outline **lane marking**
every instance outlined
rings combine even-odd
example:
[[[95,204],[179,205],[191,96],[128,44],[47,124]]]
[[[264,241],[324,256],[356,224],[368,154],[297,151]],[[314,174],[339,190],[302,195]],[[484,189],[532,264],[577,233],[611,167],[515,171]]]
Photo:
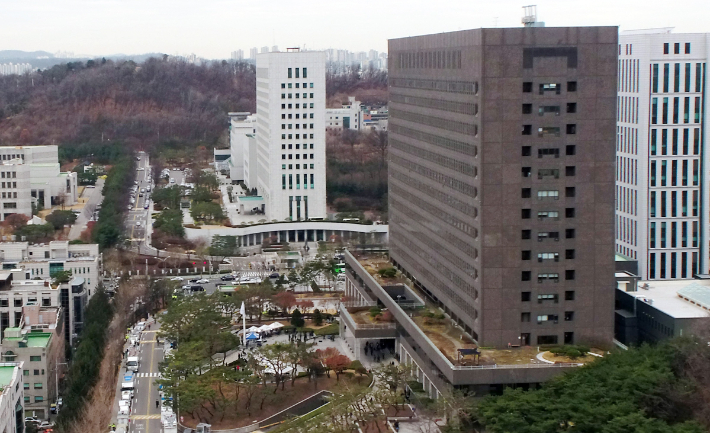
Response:
[[[134,418],[132,419],[141,420],[160,419],[161,417],[161,415],[136,415],[132,417]]]

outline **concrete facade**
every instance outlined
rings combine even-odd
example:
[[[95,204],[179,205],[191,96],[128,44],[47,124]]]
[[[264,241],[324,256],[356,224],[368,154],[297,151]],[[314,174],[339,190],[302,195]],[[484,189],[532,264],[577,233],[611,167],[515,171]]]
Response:
[[[75,204],[78,198],[77,183],[77,174],[72,172],[61,172],[58,160],[58,146],[5,146],[0,148],[0,199],[2,203],[1,220],[14,213],[20,213],[32,217],[32,204],[47,209],[60,204],[71,205]]]
[[[613,334],[614,270],[614,176],[618,30],[615,26],[580,28],[536,28],[480,29],[390,40],[389,171],[390,247],[391,259],[482,346],[611,342]]]
[[[5,433],[19,433],[24,431],[24,386],[22,370],[24,364],[16,362],[0,362],[0,432]]]
[[[41,307],[37,304],[23,307],[23,320],[20,327],[6,328],[0,351],[5,361],[23,362],[24,390],[25,412],[30,416],[36,416],[40,419],[48,419],[50,412],[50,404],[57,400],[57,379],[60,375],[57,369],[64,362],[65,346],[62,311],[61,307]]]
[[[707,273],[709,264],[708,243],[710,232],[706,219],[710,199],[705,172],[710,162],[710,155],[704,148],[708,135],[705,91],[707,84],[707,63],[710,56],[710,34],[674,34],[670,28],[621,32],[618,50],[618,87],[616,198],[616,252],[638,261],[640,278],[651,280],[691,279],[697,274]]]
[[[247,169],[256,172],[256,184],[248,183],[249,188],[255,188],[264,199],[266,219],[280,221],[288,220],[295,221],[326,217],[325,140],[325,53],[291,51],[258,54],[256,63],[257,89],[256,146],[255,164]]]
[[[361,110],[361,105],[360,101],[355,100],[355,97],[348,97],[348,104],[343,104],[341,108],[329,108],[325,110],[325,123],[326,129],[350,129],[360,131],[362,127],[363,114]]]

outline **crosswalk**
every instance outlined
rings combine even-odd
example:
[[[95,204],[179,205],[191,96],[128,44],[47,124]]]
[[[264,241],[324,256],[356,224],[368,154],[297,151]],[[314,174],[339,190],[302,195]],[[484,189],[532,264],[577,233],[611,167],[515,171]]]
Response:
[[[140,378],[141,377],[161,377],[160,373],[158,372],[152,372],[150,373],[137,373],[137,375],[136,376]]]
[[[134,420],[144,420],[157,419],[161,419],[161,415],[132,415],[130,418]]]

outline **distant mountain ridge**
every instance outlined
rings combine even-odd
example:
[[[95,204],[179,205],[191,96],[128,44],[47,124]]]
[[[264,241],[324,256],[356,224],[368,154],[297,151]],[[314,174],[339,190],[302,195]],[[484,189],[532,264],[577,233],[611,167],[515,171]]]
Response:
[[[44,51],[34,51],[30,52],[19,50],[0,50],[0,60],[22,60],[20,59],[29,60],[49,57],[50,58],[54,58],[54,54]]]

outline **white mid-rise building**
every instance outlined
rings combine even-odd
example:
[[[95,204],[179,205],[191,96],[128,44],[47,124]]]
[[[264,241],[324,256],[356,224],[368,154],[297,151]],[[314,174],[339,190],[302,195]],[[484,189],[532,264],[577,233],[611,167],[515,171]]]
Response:
[[[709,201],[707,181],[708,152],[703,150],[708,138],[705,91],[707,84],[707,63],[710,56],[710,34],[675,34],[669,29],[646,30],[622,32],[619,39],[617,121],[616,196],[616,252],[638,261],[640,278],[649,280],[692,278],[694,274],[708,272],[708,254],[709,227],[707,220]]]
[[[25,400],[24,396],[23,363],[19,362],[0,362],[0,432],[5,433],[20,433],[25,431],[24,418],[24,406]]]
[[[245,155],[245,175],[249,189],[256,188],[264,201],[264,211],[268,220],[296,220],[319,219],[326,217],[325,102],[325,52],[301,52],[291,49],[287,52],[275,52],[257,55],[257,72],[256,156]],[[256,184],[251,180],[256,169]]]
[[[62,307],[65,311],[63,329],[65,340],[71,344],[76,336],[83,328],[84,308],[97,289],[99,284],[101,261],[97,244],[70,244],[66,241],[54,241],[47,244],[30,245],[26,242],[0,242],[0,259],[3,269],[0,273],[0,336],[6,328],[20,326],[24,306],[37,304],[43,307]],[[71,271],[71,279],[66,283],[51,285],[53,278],[62,271]]]
[[[354,98],[356,97],[348,97],[348,104],[342,104],[342,108],[327,108],[325,112],[325,121],[326,129],[350,129],[358,131],[362,129],[362,120],[361,103]]]
[[[17,213],[32,216],[32,205],[46,209],[59,205],[74,205],[78,200],[77,174],[73,172],[61,172],[60,165],[58,161],[58,146],[6,146],[0,147],[0,202],[2,206],[0,213],[0,221],[4,221],[7,216]]]

